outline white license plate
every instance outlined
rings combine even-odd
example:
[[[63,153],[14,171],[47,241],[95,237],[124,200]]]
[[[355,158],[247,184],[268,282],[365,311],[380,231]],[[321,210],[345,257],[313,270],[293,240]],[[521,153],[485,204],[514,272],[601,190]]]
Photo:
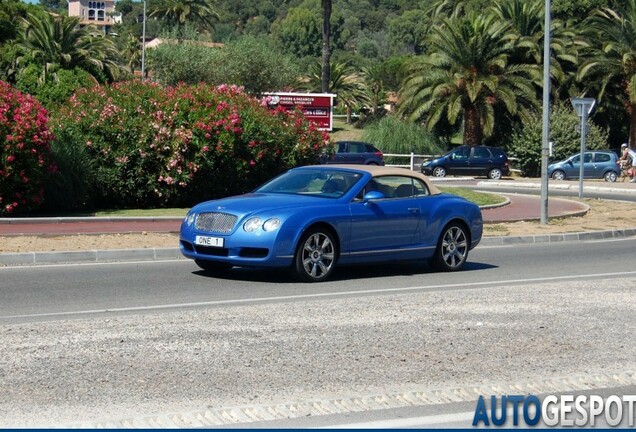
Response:
[[[223,247],[224,245],[224,238],[205,236],[196,236],[195,239],[195,244],[203,246],[216,247]]]

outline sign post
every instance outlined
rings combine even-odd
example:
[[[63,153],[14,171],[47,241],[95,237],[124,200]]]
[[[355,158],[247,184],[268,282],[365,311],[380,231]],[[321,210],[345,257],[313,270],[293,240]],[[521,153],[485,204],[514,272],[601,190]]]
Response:
[[[584,157],[586,137],[588,130],[587,122],[588,120],[588,116],[594,108],[596,101],[594,98],[571,98],[571,102],[579,117],[580,121],[581,144],[580,145],[580,157],[579,164],[580,162],[579,179],[579,198],[583,198],[583,189],[584,167]]]

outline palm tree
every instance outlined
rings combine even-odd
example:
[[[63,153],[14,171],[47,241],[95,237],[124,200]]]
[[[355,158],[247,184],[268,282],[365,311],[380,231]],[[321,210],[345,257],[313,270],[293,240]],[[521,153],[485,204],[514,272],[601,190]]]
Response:
[[[166,20],[171,25],[176,26],[181,34],[187,22],[197,22],[212,28],[216,19],[219,17],[218,13],[214,10],[210,0],[165,0],[155,6],[151,7],[149,17],[158,17]]]
[[[517,35],[516,48],[509,58],[510,63],[525,63],[542,65],[543,59],[544,27],[544,2],[540,0],[496,0],[493,6],[493,10],[500,20],[511,23],[511,28]],[[587,41],[576,28],[577,24],[573,21],[563,22],[557,19],[551,19],[550,54],[550,72],[553,82],[552,88],[556,95],[561,87],[567,91],[572,86],[578,64],[579,53],[580,49],[588,45]],[[541,87],[543,81],[539,81],[536,86]]]
[[[494,14],[482,15],[472,12],[463,17],[447,18],[442,20],[441,24],[432,28],[429,40],[429,55],[413,63],[400,95],[399,111],[413,121],[424,120],[430,131],[445,120],[454,126],[462,119],[464,127],[463,144],[481,145],[483,137],[491,134],[494,128],[495,110],[503,110],[509,114],[528,119],[537,102],[533,81],[540,73],[538,66],[525,64],[510,64],[508,58],[515,46],[509,24],[498,20]]]
[[[330,46],[330,31],[331,33],[330,21],[332,9],[332,0],[323,0],[321,1],[323,13],[322,38],[322,58],[321,81],[321,91],[325,94],[328,90],[330,79],[330,59],[331,55]]]
[[[337,101],[343,103],[346,109],[347,118],[346,122],[351,124],[353,108],[362,104],[368,104],[370,101],[365,89],[362,79],[353,69],[345,63],[330,63],[329,73],[330,79],[329,85],[327,91],[337,95]],[[322,63],[318,62],[313,65],[309,74],[301,78],[301,82],[300,87],[307,91],[321,91],[322,87]]]
[[[113,41],[105,37],[93,26],[79,27],[80,17],[54,16],[48,14],[40,15],[29,14],[27,18],[22,20],[23,30],[18,40],[19,48],[22,54],[18,58],[18,64],[23,67],[32,63],[41,65],[41,82],[45,82],[50,74],[54,74],[56,69],[66,69],[70,70],[78,67],[84,70],[100,81],[116,79],[120,74],[122,69],[119,61],[119,53]]]
[[[366,92],[371,104],[371,111],[374,116],[378,113],[378,107],[384,98],[385,94],[384,90],[382,65],[378,65],[380,64],[362,68],[362,75]]]
[[[134,73],[135,69],[141,64],[141,55],[142,47],[138,37],[130,33],[126,38],[124,45],[121,51],[122,55],[127,62],[127,66],[131,73]]]
[[[598,45],[591,48],[586,58],[582,63],[577,74],[577,79],[589,78],[590,82],[601,83],[597,93],[600,101],[605,95],[607,89],[621,87],[624,91],[624,96],[621,101],[626,105],[629,116],[629,144],[633,149],[636,145],[636,0],[626,0],[615,3],[616,9],[605,8],[600,10],[588,20],[587,27],[590,40],[597,41]]]

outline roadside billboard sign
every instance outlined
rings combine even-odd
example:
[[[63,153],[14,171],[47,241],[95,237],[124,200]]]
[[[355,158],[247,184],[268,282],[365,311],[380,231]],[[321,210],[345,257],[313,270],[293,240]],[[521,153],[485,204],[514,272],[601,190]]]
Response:
[[[299,107],[307,119],[317,125],[320,130],[332,131],[333,127],[333,101],[336,95],[329,93],[306,93],[284,92],[277,92],[275,93],[266,93],[265,96],[268,97],[268,106],[272,108],[281,107],[287,110],[292,110],[296,107]]]

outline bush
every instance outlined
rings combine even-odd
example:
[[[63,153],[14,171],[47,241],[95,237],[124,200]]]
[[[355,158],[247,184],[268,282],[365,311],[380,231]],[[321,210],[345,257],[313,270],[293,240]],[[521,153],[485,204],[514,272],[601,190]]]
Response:
[[[0,216],[13,215],[34,209],[40,206],[43,200],[43,184],[48,173],[56,171],[55,165],[51,164],[50,149],[50,143],[53,137],[48,128],[48,113],[37,100],[14,89],[7,83],[0,81]]]
[[[532,121],[517,129],[513,134],[511,142],[507,148],[508,156],[517,159],[513,163],[514,167],[521,170],[524,176],[535,177],[540,176],[542,137],[542,118],[539,112]],[[580,121],[577,115],[571,107],[557,104],[552,107],[550,118],[550,139],[553,143],[553,161],[563,160],[573,154],[580,152],[580,133],[576,131]],[[607,148],[607,136],[600,128],[589,121],[589,132],[586,138],[586,148],[591,149],[600,149]]]
[[[297,165],[316,163],[329,138],[307,121],[299,111],[288,113],[281,110],[269,111],[265,103],[244,94],[240,88],[234,86],[184,85],[165,87],[151,83],[128,82],[78,91],[62,108],[54,113],[52,122],[57,138],[56,146],[73,146],[79,153],[84,152],[93,165],[83,173],[87,189],[74,189],[87,194],[80,201],[96,203],[101,208],[188,206],[200,201],[249,191],[274,175]]]
[[[373,144],[385,153],[404,154],[409,154],[412,152],[416,154],[438,154],[442,153],[441,144],[437,138],[423,127],[415,123],[403,121],[393,116],[386,116],[377,122],[369,125],[364,129],[363,139]],[[388,157],[387,162],[391,163],[404,164],[404,159],[395,161]]]
[[[196,84],[202,82],[210,84],[235,84],[243,87],[246,92],[255,95],[287,88],[295,84],[298,71],[291,57],[284,54],[265,40],[260,40],[254,37],[244,36],[236,40],[228,42],[222,47],[207,47],[196,41],[170,42],[164,43],[148,51],[148,60],[155,79],[166,85],[176,85],[180,83]]]

